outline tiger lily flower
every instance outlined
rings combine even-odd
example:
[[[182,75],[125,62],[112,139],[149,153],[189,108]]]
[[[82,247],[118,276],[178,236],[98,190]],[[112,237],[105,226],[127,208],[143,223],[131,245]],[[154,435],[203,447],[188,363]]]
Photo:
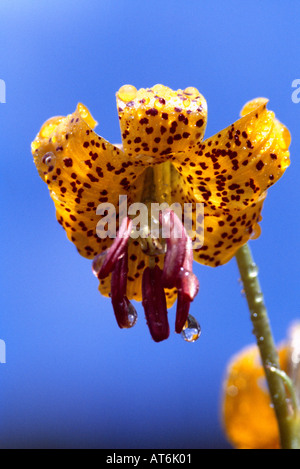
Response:
[[[155,341],[165,340],[169,334],[167,310],[174,302],[178,293],[176,332],[180,332],[186,327],[190,305],[199,289],[198,281],[192,271],[192,261],[214,267],[228,262],[242,244],[261,233],[258,224],[267,189],[280,178],[289,164],[290,132],[266,109],[267,99],[259,98],[249,102],[244,107],[238,121],[203,142],[207,118],[207,102],[195,87],[175,91],[161,85],[139,90],[130,85],[124,85],[117,93],[117,105],[123,145],[113,145],[95,133],[96,122],[86,107],[79,103],[74,114],[52,118],[43,125],[32,145],[34,160],[40,176],[48,185],[56,210],[57,219],[82,256],[93,260],[93,271],[99,279],[99,289],[102,294],[111,297],[118,324],[122,327],[130,327],[136,322],[136,312],[129,300],[142,301],[150,331]],[[159,225],[168,218],[169,228],[181,230],[182,236],[178,239],[171,234],[169,239],[153,236],[147,221],[142,228],[147,235],[133,238],[130,228],[131,216],[122,217],[118,206],[119,196],[126,196],[128,205],[140,202],[148,206],[152,203],[182,206],[192,204],[192,228],[200,220],[203,224],[191,234],[184,229],[183,219],[172,210],[163,212],[156,221]],[[97,205],[108,203],[116,208],[116,226],[123,236],[103,237],[97,235],[97,226],[104,214],[97,212]],[[203,203],[204,213],[199,215],[195,207]]]
[[[227,368],[223,385],[222,404],[222,417],[225,433],[230,443],[237,449],[280,449],[280,440],[277,422],[268,390],[264,372],[259,355],[259,351],[255,343],[244,348],[231,358]],[[297,321],[291,326],[287,338],[278,346],[278,352],[281,370],[289,376],[295,388],[295,398],[294,409],[290,399],[290,417],[299,421],[300,410],[300,325]]]

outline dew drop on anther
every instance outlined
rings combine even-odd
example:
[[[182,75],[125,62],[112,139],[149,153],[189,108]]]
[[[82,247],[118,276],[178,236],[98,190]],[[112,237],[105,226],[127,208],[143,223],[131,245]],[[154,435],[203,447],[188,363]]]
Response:
[[[198,322],[193,316],[189,314],[187,320],[183,329],[181,333],[181,335],[185,341],[190,342],[195,342],[200,336],[201,332],[201,328]]]
[[[131,328],[132,327],[136,324],[138,316],[136,310],[132,304],[130,303],[129,302],[128,309],[128,323],[127,328]]]

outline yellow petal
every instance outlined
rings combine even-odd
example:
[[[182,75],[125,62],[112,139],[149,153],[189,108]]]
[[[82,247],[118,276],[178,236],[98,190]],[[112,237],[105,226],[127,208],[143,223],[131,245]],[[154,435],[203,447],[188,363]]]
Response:
[[[219,209],[242,210],[259,200],[263,193],[280,178],[289,164],[289,154],[290,134],[286,127],[274,118],[274,114],[266,109],[267,99],[259,98],[246,104],[242,112],[243,117],[230,126],[203,142],[198,144],[198,149],[187,155],[179,153],[173,161],[177,169],[187,180],[191,186],[194,194],[198,201],[203,201],[213,209]]]
[[[235,255],[236,251],[250,239],[254,239],[260,235],[260,228],[257,222],[261,221],[261,212],[266,193],[263,193],[257,202],[239,211],[235,210],[230,211],[213,209],[207,204],[204,208],[204,218],[197,214],[195,209],[198,199],[194,194],[191,186],[185,178],[173,168],[171,181],[172,187],[172,203],[178,202],[179,204],[191,203],[193,208],[192,222],[192,228],[195,235],[192,239],[194,244],[194,260],[200,263],[214,267],[218,266],[227,262]]]
[[[260,362],[258,349],[256,345],[245,348],[232,359],[228,367],[224,384],[222,413],[225,431],[228,438],[232,445],[239,449],[279,449],[279,436],[277,424],[274,411],[272,407],[264,376],[264,372]],[[288,351],[286,346],[282,346],[279,350],[280,364],[282,369],[286,371]]]
[[[106,141],[91,129],[97,124],[87,109],[80,103],[75,113],[66,117],[60,116],[49,119],[43,126],[32,145],[34,160],[40,175],[47,184],[56,208],[56,215],[59,222],[66,231],[68,237],[76,246],[80,254],[88,258],[94,258],[96,254],[108,248],[112,242],[111,238],[102,239],[97,236],[96,229],[97,224],[101,218],[96,212],[97,205],[106,202],[114,205],[118,216],[119,195],[128,195],[128,204],[141,201],[144,184],[144,166],[132,161],[122,150]],[[129,266],[127,290],[127,297],[141,302],[141,280],[144,266],[148,265],[148,257],[142,251],[137,241],[130,240],[129,247]],[[110,296],[110,276],[100,281],[99,289],[104,296]],[[177,293],[175,289],[166,290],[168,308],[174,303]],[[163,267],[163,257],[159,256],[156,261],[161,268]]]
[[[102,215],[95,215],[98,204],[108,202],[114,205],[118,214],[118,207],[119,195],[129,195],[128,190],[143,169],[136,168],[134,163],[118,148],[96,134],[92,129],[96,122],[84,106],[79,104],[76,111],[72,114],[65,117],[58,117],[50,119],[44,124],[32,145],[34,160],[40,175],[47,184],[56,208],[57,219],[66,231],[68,237],[76,246],[80,254],[88,258],[94,258],[96,254],[107,248],[111,243],[111,238],[101,239],[96,235],[96,226]]]
[[[212,215],[205,216],[204,221],[204,240],[203,245],[200,249],[196,249],[194,255],[194,259],[198,262],[215,267],[227,263],[235,254],[238,249],[251,239],[255,239],[259,236],[261,231],[258,224],[263,203],[264,196],[259,202],[245,209],[238,212],[234,212],[226,213],[222,212]]]
[[[162,85],[156,85],[151,88],[136,90],[132,85],[125,85],[117,92],[117,103],[124,150],[128,156],[138,160],[146,166],[167,160],[172,152],[188,151],[195,147],[197,143],[202,140],[205,131],[207,114],[207,108],[205,98],[194,88],[174,91]]]

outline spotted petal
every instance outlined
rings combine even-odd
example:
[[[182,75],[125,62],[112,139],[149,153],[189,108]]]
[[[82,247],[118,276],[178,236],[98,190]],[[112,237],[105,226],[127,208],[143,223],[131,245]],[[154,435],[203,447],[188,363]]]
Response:
[[[136,90],[133,86],[125,85],[117,92],[117,103],[124,151],[129,156],[133,158],[141,164],[147,166],[151,164],[165,161],[172,152],[187,152],[196,146],[197,142],[201,142],[205,131],[207,116],[207,108],[205,99],[196,88],[190,88],[174,91],[162,85],[156,85],[151,88]]]
[[[118,215],[118,207],[119,195],[130,195],[129,189],[142,170],[136,167],[123,151],[99,136],[92,129],[97,124],[88,111],[83,105],[79,104],[75,112],[65,117],[58,117],[50,119],[44,124],[32,145],[34,160],[41,177],[47,183],[56,208],[57,219],[66,231],[69,239],[75,244],[80,254],[88,258],[92,258],[111,244],[111,238],[102,239],[97,236],[96,227],[101,217],[95,213],[99,203],[111,203],[115,208]]]
[[[259,98],[246,104],[242,111],[242,117],[233,124],[212,137],[202,142],[198,142],[196,151],[192,151],[186,155],[179,153],[173,161],[174,165],[190,185],[196,200],[204,202],[213,209],[242,210],[259,200],[263,193],[280,178],[289,164],[289,154],[290,134],[286,127],[274,118],[274,113],[266,109],[267,99]]]
[[[245,244],[250,238],[254,239],[260,235],[260,228],[258,223],[261,219],[261,212],[266,195],[266,191],[262,194],[257,202],[241,210],[212,209],[204,200],[204,213],[197,214],[196,205],[199,201],[194,195],[193,188],[189,182],[178,172],[173,168],[171,173],[172,189],[172,203],[178,203],[183,204],[187,203],[192,204],[193,211],[192,216],[192,224],[194,256],[194,260],[200,263],[214,267],[224,264],[230,260],[235,254],[238,248]]]

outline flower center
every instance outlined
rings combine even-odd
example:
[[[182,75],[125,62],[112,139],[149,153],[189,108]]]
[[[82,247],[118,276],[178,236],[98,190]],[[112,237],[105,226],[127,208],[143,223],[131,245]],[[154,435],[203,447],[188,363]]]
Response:
[[[167,306],[166,302],[165,289],[176,288],[178,293],[175,327],[175,332],[180,333],[184,330],[183,337],[188,341],[194,341],[200,334],[200,327],[193,318],[189,316],[190,303],[193,301],[199,290],[199,283],[192,271],[193,256],[192,243],[181,221],[173,211],[168,208],[160,212],[159,220],[161,236],[159,239],[151,236],[151,232],[148,225],[149,236],[140,240],[141,248],[149,257],[149,265],[144,269],[142,281],[142,301],[149,330],[154,341],[159,342],[169,337],[169,327]],[[117,322],[120,328],[130,328],[136,323],[137,314],[133,306],[128,299],[126,294],[128,267],[128,244],[132,230],[133,221],[126,216],[122,221],[116,237],[110,248],[103,253],[97,255],[93,262],[93,272],[100,280],[111,274],[111,298]],[[154,263],[154,256],[165,251],[163,270]],[[163,237],[162,232],[169,233],[168,237]]]

